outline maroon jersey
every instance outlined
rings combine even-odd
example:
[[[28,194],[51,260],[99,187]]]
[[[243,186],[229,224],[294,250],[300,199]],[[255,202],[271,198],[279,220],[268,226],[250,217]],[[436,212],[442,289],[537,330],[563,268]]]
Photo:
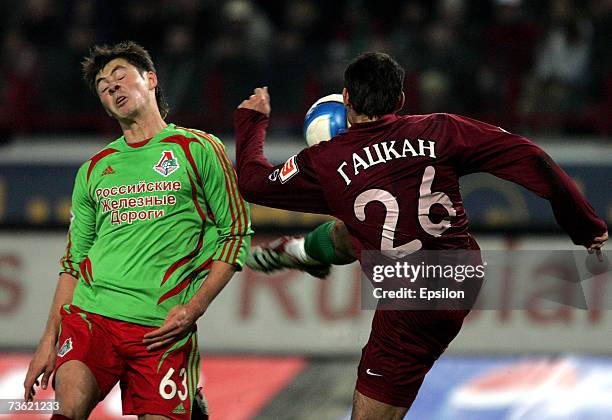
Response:
[[[438,114],[407,116],[387,115],[373,122],[356,124],[327,142],[305,149],[282,165],[274,167],[263,156],[263,145],[268,119],[264,114],[239,108],[235,114],[237,145],[237,169],[241,191],[248,201],[267,206],[298,211],[330,214],[343,221],[354,239],[357,255],[363,250],[395,251],[401,256],[419,249],[453,249],[478,247],[469,234],[468,220],[460,192],[459,176],[476,172],[486,172],[521,185],[550,201],[556,219],[576,244],[589,245],[593,238],[606,232],[606,226],[567,175],[545,152],[529,140],[492,125],[452,114]]]

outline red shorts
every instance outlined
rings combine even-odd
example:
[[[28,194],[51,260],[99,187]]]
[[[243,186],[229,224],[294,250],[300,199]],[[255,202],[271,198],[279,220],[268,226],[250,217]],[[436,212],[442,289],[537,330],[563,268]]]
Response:
[[[120,381],[123,415],[157,414],[173,419],[190,419],[192,403],[199,379],[199,354],[195,329],[180,341],[155,351],[148,351],[142,342],[144,334],[157,328],[112,319],[84,311],[73,305],[60,309],[62,319],[58,347],[58,353],[55,372],[67,361],[78,360],[87,365],[95,377],[104,398],[119,381]]]
[[[400,407],[407,407],[411,406],[425,377],[435,362],[458,333],[465,317],[469,311],[409,311],[377,310],[374,316],[370,337],[362,351],[362,355],[358,370],[356,389],[363,395],[387,404]]]

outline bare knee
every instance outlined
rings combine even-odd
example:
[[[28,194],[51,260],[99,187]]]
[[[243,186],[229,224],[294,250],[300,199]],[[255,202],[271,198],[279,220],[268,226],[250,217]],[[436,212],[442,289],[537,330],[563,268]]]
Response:
[[[351,237],[344,223],[340,220],[336,220],[332,228],[331,234],[335,252],[336,259],[341,261],[341,264],[346,264],[356,261],[356,256],[353,247]]]
[[[352,420],[402,420],[405,416],[408,410],[408,407],[402,407],[394,406],[375,400],[364,395],[355,390],[353,401]]]
[[[101,392],[94,376],[88,367],[82,362],[76,360],[72,360],[63,364],[57,371],[55,375],[55,387],[56,399],[59,403],[58,413],[75,420],[86,419],[99,401],[101,397]]]

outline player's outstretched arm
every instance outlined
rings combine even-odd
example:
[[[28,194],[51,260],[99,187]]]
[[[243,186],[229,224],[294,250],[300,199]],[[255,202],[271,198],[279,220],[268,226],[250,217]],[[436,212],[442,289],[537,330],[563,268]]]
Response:
[[[566,231],[574,243],[586,247],[589,251],[598,253],[607,238],[607,228],[605,222],[597,216],[593,208],[568,175],[548,154],[528,139],[521,136],[509,133],[497,127],[464,117],[448,115],[448,124],[453,137],[453,144],[458,172],[462,175],[475,172],[487,172],[504,179],[517,183],[549,201],[558,224]]]
[[[35,395],[34,385],[40,385],[43,389],[47,388],[50,376],[54,369],[56,357],[56,344],[61,320],[60,313],[60,308],[64,305],[71,303],[77,279],[68,273],[61,273],[58,282],[46,325],[44,332],[29,366],[24,383],[24,400],[31,401]],[[37,379],[43,374],[41,381]]]
[[[266,87],[255,89],[253,94],[239,105],[234,114],[234,125],[236,136],[236,169],[239,187],[242,194],[249,202],[282,209],[315,213],[330,213],[321,187],[309,158],[311,151],[307,148],[295,156],[290,157],[285,164],[274,166],[268,161],[264,154],[264,146],[270,111],[270,96]]]

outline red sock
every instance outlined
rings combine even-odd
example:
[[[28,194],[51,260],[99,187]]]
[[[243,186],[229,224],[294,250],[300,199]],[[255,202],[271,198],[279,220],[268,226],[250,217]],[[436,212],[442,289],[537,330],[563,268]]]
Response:
[[[51,420],[73,420],[68,417],[60,414],[53,414],[51,418]]]

